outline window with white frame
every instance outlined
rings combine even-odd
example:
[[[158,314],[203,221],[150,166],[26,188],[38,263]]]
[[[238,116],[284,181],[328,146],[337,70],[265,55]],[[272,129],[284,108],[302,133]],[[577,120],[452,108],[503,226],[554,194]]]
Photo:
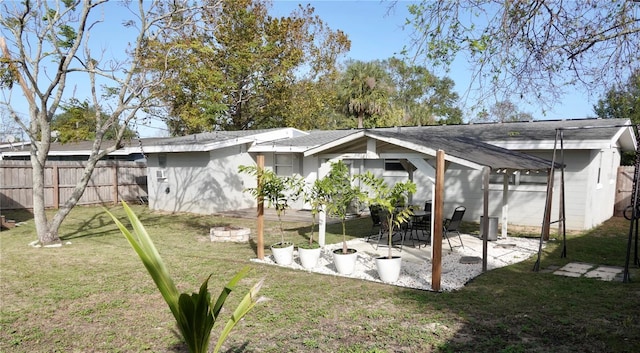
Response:
[[[280,176],[289,176],[293,175],[293,160],[294,162],[293,154],[275,154],[275,158],[274,165],[275,173]]]

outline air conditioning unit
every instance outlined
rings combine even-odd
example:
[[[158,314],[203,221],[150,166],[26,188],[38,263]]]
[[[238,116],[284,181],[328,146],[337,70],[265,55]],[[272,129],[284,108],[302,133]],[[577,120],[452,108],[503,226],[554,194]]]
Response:
[[[157,170],[156,173],[156,179],[159,181],[165,181],[167,179],[166,175],[166,171],[164,170]]]

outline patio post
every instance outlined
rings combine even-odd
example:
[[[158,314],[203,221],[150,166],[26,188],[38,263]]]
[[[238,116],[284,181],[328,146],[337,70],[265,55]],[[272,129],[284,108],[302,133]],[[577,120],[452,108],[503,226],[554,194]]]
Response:
[[[264,199],[262,196],[258,196],[257,215],[257,255],[258,259],[263,260],[264,258]],[[264,155],[259,154],[261,155],[257,155],[258,178],[257,182],[258,184],[257,186],[259,190],[262,180],[261,175],[264,168]]]
[[[434,220],[434,232],[432,244],[432,289],[435,291],[440,291],[441,287],[442,259],[443,218],[444,182],[445,160],[445,155],[443,150],[438,150],[436,154],[435,194],[433,208]]]

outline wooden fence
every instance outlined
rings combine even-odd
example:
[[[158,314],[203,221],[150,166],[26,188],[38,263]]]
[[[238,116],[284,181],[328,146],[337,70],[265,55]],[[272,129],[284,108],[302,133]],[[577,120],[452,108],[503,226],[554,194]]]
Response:
[[[134,162],[122,161],[99,161],[88,184],[78,203],[80,205],[115,203],[121,200],[129,201],[146,199],[147,193],[147,170],[146,165]],[[32,168],[29,161],[0,161],[0,209],[33,209],[33,195]],[[83,174],[85,162],[47,161],[45,168],[45,204],[47,208],[57,208],[69,198],[76,184]]]
[[[635,166],[619,166],[618,169],[616,191],[614,211],[614,216],[622,216],[624,211],[631,203],[631,196],[632,192]]]

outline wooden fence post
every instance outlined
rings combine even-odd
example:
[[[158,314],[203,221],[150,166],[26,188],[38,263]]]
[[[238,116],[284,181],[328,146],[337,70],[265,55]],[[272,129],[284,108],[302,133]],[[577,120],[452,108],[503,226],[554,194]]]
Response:
[[[114,204],[115,205],[119,204],[118,203],[118,167],[117,162],[115,162],[112,167],[112,189],[112,196]]]
[[[52,175],[53,197],[53,206],[55,209],[59,208],[59,169],[57,165],[54,165],[53,168]]]

